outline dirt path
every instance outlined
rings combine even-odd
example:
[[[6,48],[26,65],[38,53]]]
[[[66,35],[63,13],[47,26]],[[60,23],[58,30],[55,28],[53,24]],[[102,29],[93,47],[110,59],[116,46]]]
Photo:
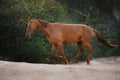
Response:
[[[91,61],[91,65],[87,65],[86,63],[79,63],[68,65],[64,65],[56,64],[58,65],[38,64],[21,63],[10,62],[2,61],[0,61],[0,80],[120,80],[120,57],[114,58],[116,57],[112,57],[108,58],[104,58],[96,59]]]

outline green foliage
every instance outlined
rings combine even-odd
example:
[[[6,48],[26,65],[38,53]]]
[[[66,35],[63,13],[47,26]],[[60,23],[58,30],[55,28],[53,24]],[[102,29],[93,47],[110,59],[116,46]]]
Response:
[[[19,61],[23,61],[41,63],[41,62],[48,63],[60,63],[59,60],[58,60],[51,57],[50,58],[51,46],[47,40],[45,35],[40,31],[36,31],[32,37],[31,39],[25,37],[25,33],[27,24],[27,17],[41,19],[52,22],[76,23],[81,23],[89,25],[97,30],[107,39],[113,43],[120,45],[119,41],[120,37],[120,26],[118,18],[120,17],[119,14],[119,0],[113,1],[115,0],[106,0],[105,2],[100,0],[72,0],[11,0],[13,1],[5,0],[0,0],[0,28],[0,55],[0,59],[7,60]],[[117,56],[120,56],[120,50],[119,52],[120,46],[116,49],[111,49],[107,48],[99,43],[96,38],[91,42],[91,43],[94,49],[94,52],[93,57]],[[65,50],[65,54],[70,61],[72,59],[71,58],[77,54],[78,50],[77,46],[74,44],[70,44],[72,45],[66,45],[64,46]],[[85,60],[86,57],[88,53],[88,50],[83,46],[85,54],[81,58]],[[117,20],[115,16],[116,16],[113,11],[113,9],[118,10],[117,13]],[[60,55],[59,51],[57,51],[57,54]],[[110,11],[105,11],[108,10]]]

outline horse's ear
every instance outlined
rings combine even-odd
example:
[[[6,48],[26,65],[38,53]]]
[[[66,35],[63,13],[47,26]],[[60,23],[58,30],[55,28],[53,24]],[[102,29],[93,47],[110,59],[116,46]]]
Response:
[[[47,27],[48,23],[48,22],[40,20],[39,21],[43,27]]]

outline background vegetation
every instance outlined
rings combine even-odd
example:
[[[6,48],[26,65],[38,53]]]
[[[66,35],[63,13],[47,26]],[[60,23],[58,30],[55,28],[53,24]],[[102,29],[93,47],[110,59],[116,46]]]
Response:
[[[31,39],[25,37],[25,33],[27,24],[27,17],[41,19],[51,22],[55,22],[74,23],[83,23],[89,25],[94,28],[98,30],[104,37],[112,42],[112,43],[120,45],[120,41],[119,43],[120,37],[120,8],[119,3],[120,5],[120,0],[0,0],[0,60],[21,61],[37,63],[60,63],[60,61],[56,59],[53,59],[50,55],[51,49],[51,45],[47,40],[44,34],[40,31],[36,31],[32,37]],[[116,49],[111,49],[101,45],[95,38],[91,43],[94,48],[94,51],[93,58],[96,57],[118,56],[120,56],[120,46]],[[76,55],[77,51],[76,45],[74,44],[70,44],[72,45],[66,45],[64,46],[65,50],[65,54],[69,60],[74,56]],[[84,50],[85,54],[80,58],[84,60],[87,54],[87,49],[85,48]],[[57,51],[57,54],[59,54],[59,51]]]

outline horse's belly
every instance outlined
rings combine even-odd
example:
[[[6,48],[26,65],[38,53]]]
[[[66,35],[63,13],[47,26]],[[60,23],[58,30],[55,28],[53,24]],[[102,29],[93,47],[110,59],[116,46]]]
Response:
[[[70,38],[66,39],[62,42],[65,44],[69,44],[79,42],[81,40],[78,38]]]

